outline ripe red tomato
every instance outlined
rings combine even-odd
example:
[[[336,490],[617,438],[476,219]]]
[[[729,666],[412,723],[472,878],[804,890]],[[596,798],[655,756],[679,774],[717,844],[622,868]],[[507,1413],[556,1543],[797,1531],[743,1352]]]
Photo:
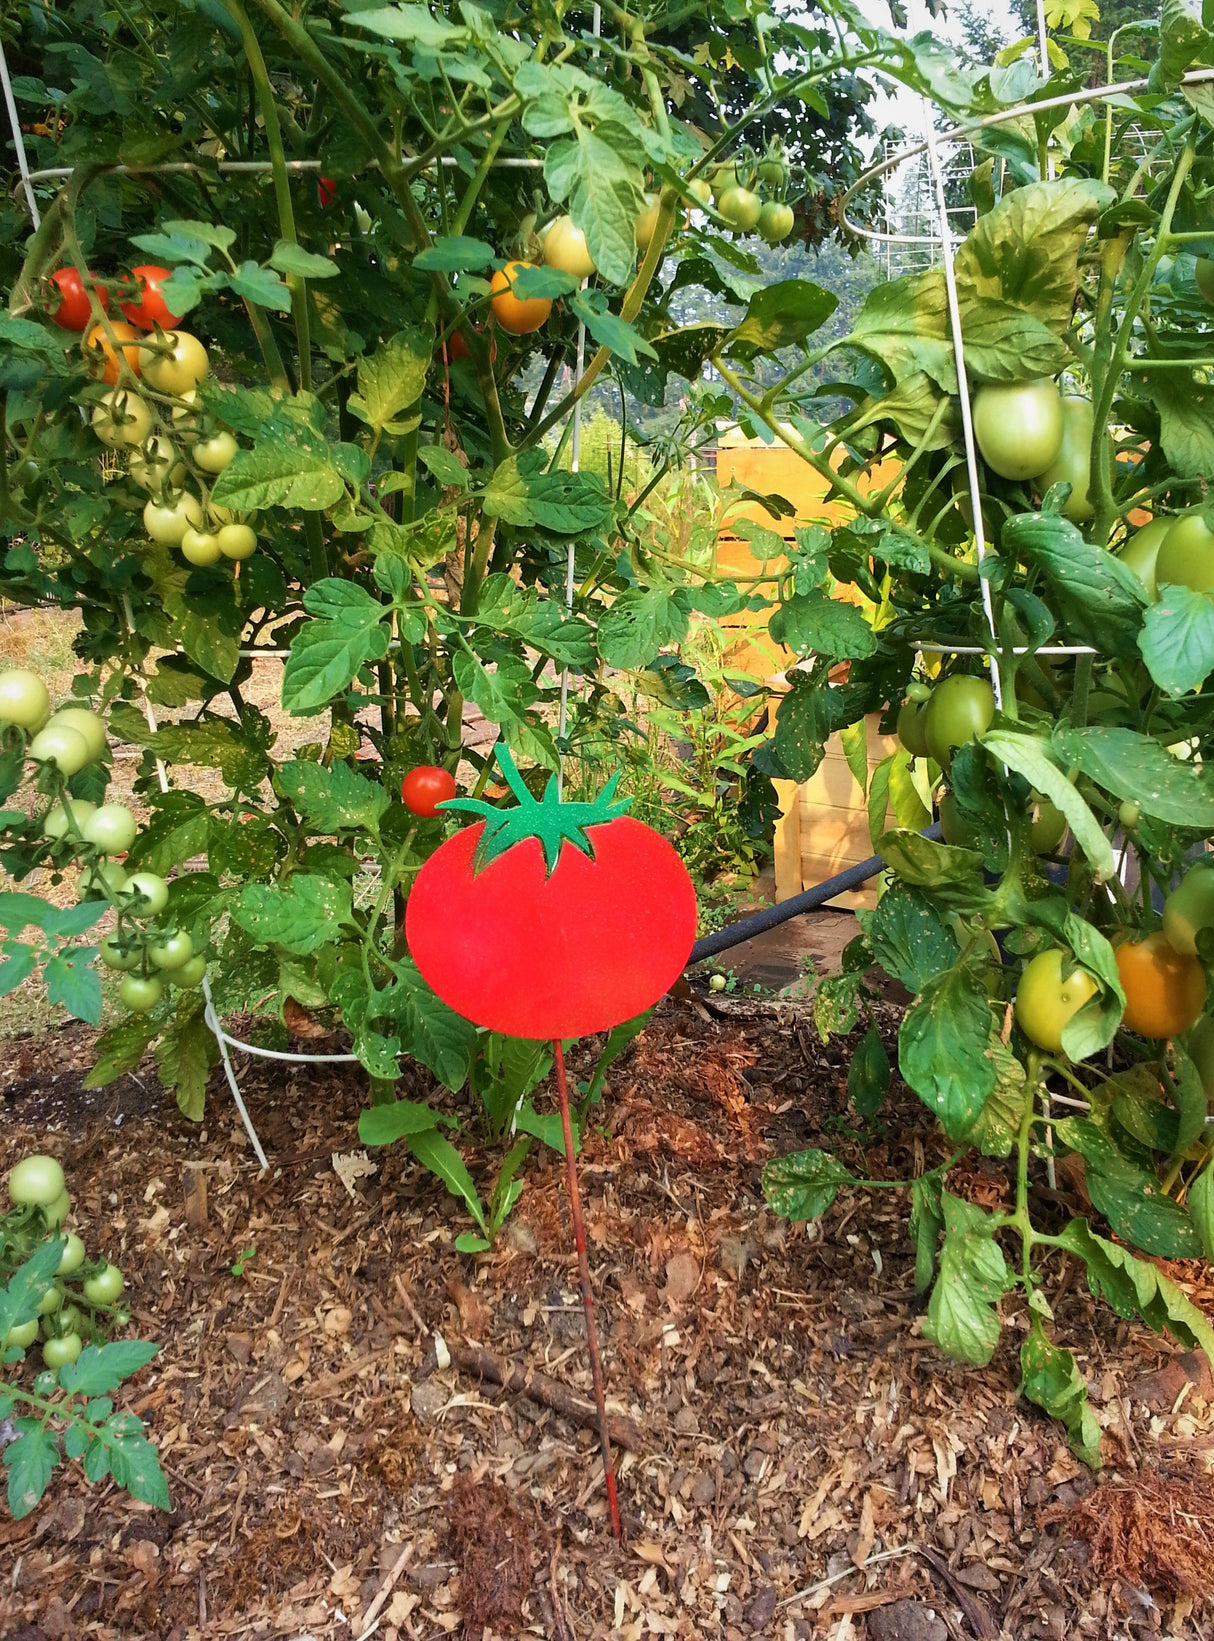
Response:
[[[171,269],[154,265],[142,265],[132,269],[132,276],[140,291],[139,301],[127,301],[120,304],[122,313],[134,325],[149,332],[157,324],[165,331],[180,325],[181,317],[170,312],[161,293],[161,287],[171,278]]]
[[[338,195],[336,179],[329,176],[322,175],[318,177],[317,189],[318,201],[321,207],[326,209],[330,207],[337,201]]]
[[[696,931],[696,894],[683,862],[665,839],[612,802],[613,783],[594,804],[541,803],[526,792],[511,764],[506,772],[521,806],[500,812],[464,799],[490,817],[457,833],[431,855],[416,878],[406,907],[405,932],[411,952],[424,979],[447,1004],[482,1027],[528,1039],[571,1038],[602,1031],[636,1016],[662,996],[685,967]]]
[[[50,283],[56,286],[60,294],[60,301],[51,316],[54,323],[65,330],[81,333],[89,322],[91,314],[89,295],[85,289],[79,270],[74,267],[67,267],[58,270],[50,276]],[[105,289],[97,288],[96,293],[102,309],[108,309],[109,295]]]
[[[409,772],[402,781],[401,796],[405,805],[414,815],[429,819],[435,818],[439,813],[438,805],[455,797],[457,789],[453,776],[446,770],[437,766],[418,766]]]

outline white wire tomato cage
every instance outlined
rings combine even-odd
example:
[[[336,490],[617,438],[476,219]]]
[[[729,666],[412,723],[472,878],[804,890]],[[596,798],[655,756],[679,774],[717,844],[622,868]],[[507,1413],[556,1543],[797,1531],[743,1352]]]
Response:
[[[204,974],[201,986],[204,1002],[203,1020],[217,1041],[225,1078],[255,1157],[263,1171],[270,1164],[246,1106],[232,1060],[232,1049],[264,1059],[293,1064],[359,1064],[359,1057],[353,1053],[297,1053],[257,1045],[235,1037],[224,1029],[213,1000],[209,977]],[[14,142],[20,186],[23,189],[34,230],[42,221],[34,188],[40,182],[61,181],[73,175],[73,167],[30,169],[2,39],[0,39],[0,84]],[[166,173],[270,174],[275,169],[273,161],[218,160],[207,164],[200,161],[165,161],[147,166],[107,165],[100,174],[134,177]],[[562,780],[564,759],[559,750],[559,740],[566,736],[571,671],[567,665],[561,670],[558,720],[558,790]],[[575,399],[568,425],[570,430],[570,464],[573,472],[580,471],[582,398]],[[493,169],[534,171],[544,167],[541,157],[508,156],[493,159]],[[243,659],[287,659],[291,650],[272,646],[243,646],[237,652]],[[565,601],[567,610],[572,611],[575,597],[575,549],[571,541],[567,551]],[[576,340],[575,382],[584,374],[586,326],[579,320]],[[319,173],[324,162],[315,159],[289,160],[284,163],[288,171],[297,174]],[[155,711],[147,692],[147,681],[140,673],[141,704],[151,732],[158,729]],[[156,762],[157,781],[162,794],[170,790],[167,767],[158,756]],[[593,5],[592,35],[597,38],[601,31],[601,5]],[[459,162],[451,155],[437,156],[428,164],[454,168]],[[124,614],[131,631],[135,630],[129,598],[123,595]],[[391,640],[390,648],[400,649],[400,640]]]

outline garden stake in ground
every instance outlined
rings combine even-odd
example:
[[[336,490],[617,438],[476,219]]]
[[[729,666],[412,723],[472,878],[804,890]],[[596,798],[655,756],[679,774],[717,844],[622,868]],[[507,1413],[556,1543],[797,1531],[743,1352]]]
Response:
[[[449,1006],[481,1027],[511,1036],[552,1042],[570,1203],[613,1534],[621,1534],[576,1165],[577,1147],[565,1073],[562,1041],[612,1029],[650,1009],[681,973],[690,952],[696,929],[696,897],[689,875],[672,846],[655,831],[623,813],[629,800],[615,798],[616,777],[592,803],[561,803],[554,777],[541,802],[532,796],[504,747],[496,756],[518,806],[503,810],[474,799],[454,799],[440,806],[445,810],[467,810],[483,819],[443,842],[420,871],[407,904],[405,926],[410,951],[423,977]]]

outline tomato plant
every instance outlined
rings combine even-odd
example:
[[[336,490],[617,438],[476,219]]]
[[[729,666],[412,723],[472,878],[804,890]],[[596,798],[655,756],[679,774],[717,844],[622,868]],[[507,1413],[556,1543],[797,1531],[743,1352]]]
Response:
[[[973,398],[973,424],[978,447],[986,464],[1000,477],[1016,480],[1038,478],[1060,459],[1064,435],[1063,403],[1054,381],[1039,380],[984,385]]]

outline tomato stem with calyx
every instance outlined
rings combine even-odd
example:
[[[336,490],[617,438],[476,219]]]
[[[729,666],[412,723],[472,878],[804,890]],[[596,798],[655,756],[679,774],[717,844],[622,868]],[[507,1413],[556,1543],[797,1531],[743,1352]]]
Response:
[[[507,748],[499,744],[495,757],[512,792],[519,800],[517,807],[504,810],[475,798],[450,799],[436,806],[444,811],[459,810],[482,816],[485,830],[477,850],[473,871],[479,871],[519,842],[535,837],[542,845],[549,874],[556,868],[563,844],[567,841],[586,855],[593,857],[593,846],[585,831],[588,827],[606,824],[624,814],[632,799],[614,797],[620,774],[614,774],[602,792],[591,802],[561,803],[556,776],[550,778],[543,800],[537,800],[527,788]]]
[[[621,1524],[612,1458],[599,1351],[593,1312],[593,1298],[577,1174],[563,1050],[560,1039],[553,1039],[553,1046],[557,1087],[565,1154],[567,1184],[587,1330],[588,1347],[604,1468],[604,1476],[610,1509],[613,1535],[618,1541],[621,1537]]]

